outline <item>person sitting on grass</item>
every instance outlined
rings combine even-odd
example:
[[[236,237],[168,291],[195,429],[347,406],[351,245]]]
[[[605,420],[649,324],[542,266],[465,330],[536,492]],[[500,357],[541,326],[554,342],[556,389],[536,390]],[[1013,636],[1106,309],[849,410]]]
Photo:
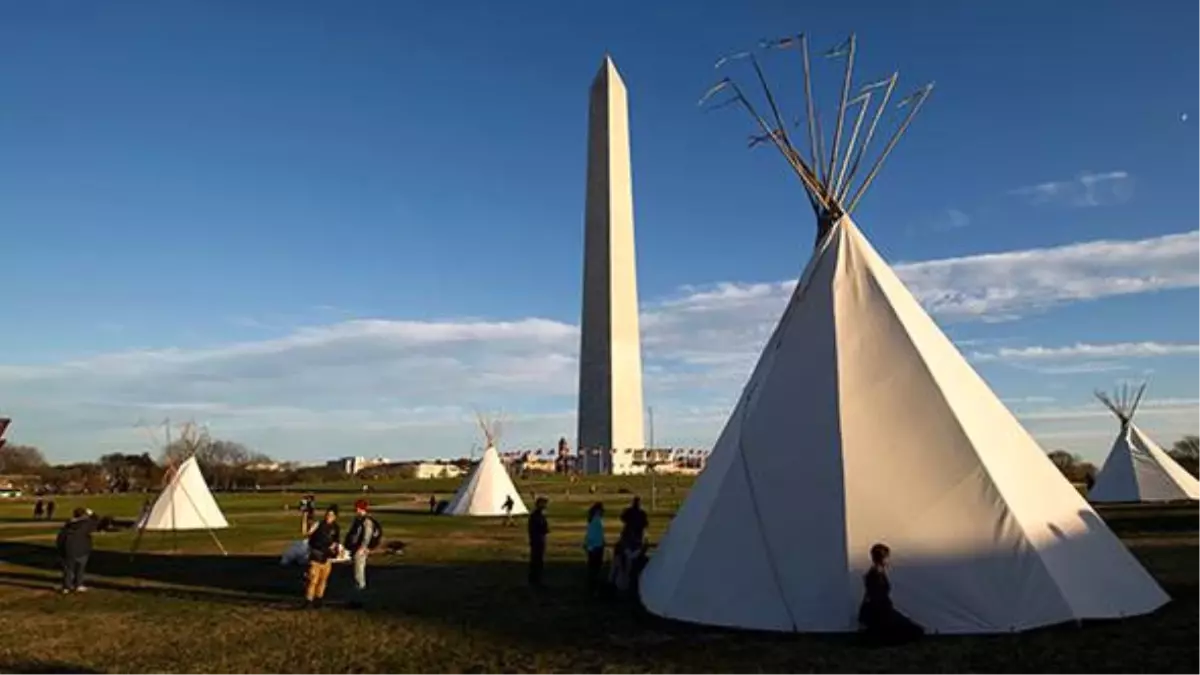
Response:
[[[601,574],[603,566],[606,543],[603,522],[604,508],[602,502],[595,502],[589,510],[584,545],[587,556],[587,578],[589,591],[594,594],[601,590]]]
[[[859,612],[859,622],[865,635],[872,643],[893,645],[914,641],[924,635],[924,629],[894,608],[890,596],[891,586],[887,571],[891,551],[885,544],[877,543],[870,548],[871,567],[864,576],[865,593]]]
[[[63,572],[62,594],[87,591],[87,587],[83,584],[86,567],[92,548],[92,534],[96,528],[96,520],[90,510],[81,507],[74,509],[73,518],[64,524],[57,536],[56,545],[60,558]]]
[[[361,608],[361,601],[367,587],[366,574],[367,560],[370,552],[378,546],[382,536],[382,529],[377,520],[368,514],[369,504],[366,499],[360,499],[355,502],[356,516],[349,529],[344,544],[346,550],[350,552],[353,562],[354,579],[357,596],[352,606]]]
[[[305,596],[307,608],[315,608],[321,606],[332,567],[332,562],[338,553],[340,530],[336,522],[338,513],[337,505],[332,505],[327,510],[322,521],[315,525],[308,537],[309,555],[309,563]]]

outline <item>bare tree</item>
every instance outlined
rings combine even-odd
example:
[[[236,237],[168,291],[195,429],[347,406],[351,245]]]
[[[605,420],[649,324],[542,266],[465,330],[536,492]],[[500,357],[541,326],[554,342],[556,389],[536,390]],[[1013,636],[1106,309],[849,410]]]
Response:
[[[0,447],[0,474],[23,474],[34,473],[46,467],[47,463],[39,449],[33,446],[16,444],[6,444]]]

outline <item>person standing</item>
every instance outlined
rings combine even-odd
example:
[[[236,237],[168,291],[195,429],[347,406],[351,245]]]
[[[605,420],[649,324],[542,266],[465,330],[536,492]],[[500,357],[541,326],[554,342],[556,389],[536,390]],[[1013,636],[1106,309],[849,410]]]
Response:
[[[87,562],[92,550],[92,535],[96,526],[96,520],[90,510],[81,507],[74,509],[73,518],[64,524],[57,536],[56,545],[63,571],[62,593],[85,592],[88,588],[83,584]]]
[[[54,513],[56,506],[55,502],[53,498],[48,500],[46,507],[46,520],[53,520]]]
[[[437,500],[436,495],[431,495],[429,499],[429,508],[431,514],[436,514]]]
[[[602,502],[597,502],[589,509],[588,519],[584,541],[584,548],[587,554],[587,576],[589,592],[595,593],[599,591],[601,586],[601,575],[606,547],[603,522],[604,508]]]
[[[635,496],[630,506],[623,511],[620,518],[623,524],[622,530],[614,550],[612,572],[613,584],[619,592],[626,592],[631,587],[634,561],[643,548],[645,541],[645,532],[648,527],[648,516],[641,506],[640,497]]]
[[[512,511],[515,505],[512,495],[508,495],[502,505],[502,509],[504,512],[505,516],[504,525],[509,526],[513,525],[512,516]]]
[[[368,557],[371,551],[377,547],[382,537],[382,529],[377,520],[369,515],[369,502],[364,499],[360,499],[355,502],[355,518],[350,527],[344,543],[345,548],[349,551],[352,557],[356,597],[351,606],[361,607],[361,601],[367,587],[366,570]]]
[[[528,534],[530,550],[530,557],[528,578],[531,585],[537,587],[542,585],[542,579],[547,537],[550,531],[544,511],[547,505],[547,499],[543,497],[538,497],[535,502],[535,507],[528,518]]]
[[[308,537],[309,553],[309,565],[305,597],[309,608],[319,607],[323,599],[332,567],[332,561],[337,556],[340,536],[340,529],[336,522],[338,513],[337,505],[332,505],[326,511],[323,520],[314,527]]]
[[[39,520],[43,517],[45,503],[41,497],[38,497],[34,505],[33,516],[33,520]]]

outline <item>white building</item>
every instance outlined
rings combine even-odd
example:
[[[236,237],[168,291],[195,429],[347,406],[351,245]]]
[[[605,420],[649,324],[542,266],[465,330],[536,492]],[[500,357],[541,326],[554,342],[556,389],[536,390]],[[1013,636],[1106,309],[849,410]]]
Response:
[[[352,476],[365,469],[372,467],[392,463],[383,457],[369,458],[358,456],[351,457],[344,457],[328,462],[327,466],[341,471]]]
[[[461,476],[464,472],[458,465],[446,462],[430,461],[419,461],[411,464],[414,470],[413,477],[421,480],[444,478],[456,478]]]

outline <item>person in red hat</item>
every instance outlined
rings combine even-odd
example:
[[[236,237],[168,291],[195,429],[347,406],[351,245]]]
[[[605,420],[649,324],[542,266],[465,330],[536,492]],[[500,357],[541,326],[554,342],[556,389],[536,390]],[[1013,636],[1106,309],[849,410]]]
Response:
[[[352,556],[354,579],[357,596],[351,605],[359,607],[367,586],[366,573],[367,560],[371,551],[377,548],[382,539],[382,528],[376,519],[369,515],[369,502],[365,499],[358,499],[354,505],[356,514],[347,534],[344,544],[346,549]]]

